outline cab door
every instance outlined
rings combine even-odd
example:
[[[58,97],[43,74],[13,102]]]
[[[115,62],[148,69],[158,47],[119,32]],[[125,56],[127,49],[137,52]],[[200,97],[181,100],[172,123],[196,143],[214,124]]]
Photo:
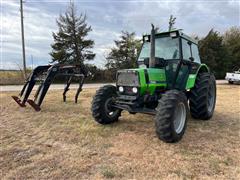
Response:
[[[193,47],[195,51],[197,47],[197,45],[191,42],[184,38],[181,38],[181,46],[182,52],[181,50],[182,63],[180,68],[179,71],[176,81],[175,86],[175,88],[182,90],[184,90],[185,89],[189,74],[191,73],[192,68],[196,66],[198,64],[195,59],[193,56]],[[200,62],[200,59],[199,60]]]

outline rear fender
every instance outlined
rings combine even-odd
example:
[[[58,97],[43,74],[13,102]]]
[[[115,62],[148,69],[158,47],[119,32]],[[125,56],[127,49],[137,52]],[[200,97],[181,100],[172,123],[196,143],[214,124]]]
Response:
[[[195,74],[189,74],[185,89],[188,90],[189,90],[195,86],[195,82],[198,74],[204,72],[210,72],[210,71],[207,65],[205,64],[201,64],[197,70]]]

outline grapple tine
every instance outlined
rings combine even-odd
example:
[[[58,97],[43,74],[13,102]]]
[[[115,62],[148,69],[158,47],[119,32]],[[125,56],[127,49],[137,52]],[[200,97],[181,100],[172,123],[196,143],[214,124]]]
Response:
[[[74,76],[70,76],[67,81],[64,89],[63,96],[63,101],[66,102],[66,94],[68,90],[69,92],[69,87],[72,81],[72,77]]]
[[[11,96],[17,104],[21,107],[25,107],[27,106],[23,103],[22,103],[20,98],[16,96]]]
[[[34,108],[34,110],[38,112],[39,111],[41,110],[40,106],[36,104],[33,100],[29,99],[27,101],[29,104],[30,105]]]
[[[79,102],[78,101],[78,97],[81,91],[82,91],[82,87],[85,79],[85,76],[80,76],[80,79],[79,86],[75,95],[75,103]]]

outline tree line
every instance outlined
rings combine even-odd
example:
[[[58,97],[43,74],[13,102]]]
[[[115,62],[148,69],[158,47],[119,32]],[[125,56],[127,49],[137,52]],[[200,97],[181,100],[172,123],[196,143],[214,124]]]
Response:
[[[87,16],[83,14],[78,15],[73,3],[71,3],[65,13],[60,15],[57,20],[58,32],[53,34],[54,43],[51,46],[52,50],[50,54],[52,58],[52,62],[57,62],[67,64],[85,64],[86,68],[90,71],[92,75],[88,77],[88,81],[95,82],[106,81],[104,82],[115,81],[116,70],[123,69],[133,68],[137,66],[137,57],[140,50],[142,41],[136,37],[135,32],[122,31],[120,37],[114,41],[114,47],[112,47],[106,57],[106,61],[105,68],[101,69],[94,65],[89,64],[88,62],[94,59],[95,55],[92,50],[94,46],[94,40],[89,39],[88,34],[93,30],[87,23]],[[217,78],[224,78],[226,72],[231,70],[235,67],[240,67],[240,27],[232,27],[222,34],[212,28],[205,37],[195,37],[199,43],[199,50],[201,61],[209,66]]]

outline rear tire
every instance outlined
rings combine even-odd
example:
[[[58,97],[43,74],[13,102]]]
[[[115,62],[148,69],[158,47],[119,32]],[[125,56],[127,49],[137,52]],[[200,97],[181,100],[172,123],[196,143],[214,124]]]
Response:
[[[215,107],[216,101],[216,83],[214,75],[207,72],[203,72],[205,73],[200,73],[197,77],[194,88],[191,90],[189,99],[189,103],[191,115],[193,118],[203,120],[209,120],[213,115]]]
[[[94,116],[95,121],[101,124],[109,124],[118,121],[118,119],[121,114],[121,110],[119,109],[117,109],[111,106],[115,97],[117,96],[116,89],[116,87],[111,85],[107,85],[102,87],[96,92],[96,94],[93,99],[92,104],[92,109],[91,107],[92,113],[93,118]]]
[[[233,84],[235,82],[231,81],[228,81],[229,84]]]
[[[187,99],[186,95],[184,93],[177,90],[168,90],[162,97],[159,101],[158,107],[156,109],[157,112],[155,117],[155,121],[156,133],[159,139],[163,141],[168,143],[172,143],[177,142],[182,139],[182,137],[184,134],[187,124],[187,114],[188,110]]]

